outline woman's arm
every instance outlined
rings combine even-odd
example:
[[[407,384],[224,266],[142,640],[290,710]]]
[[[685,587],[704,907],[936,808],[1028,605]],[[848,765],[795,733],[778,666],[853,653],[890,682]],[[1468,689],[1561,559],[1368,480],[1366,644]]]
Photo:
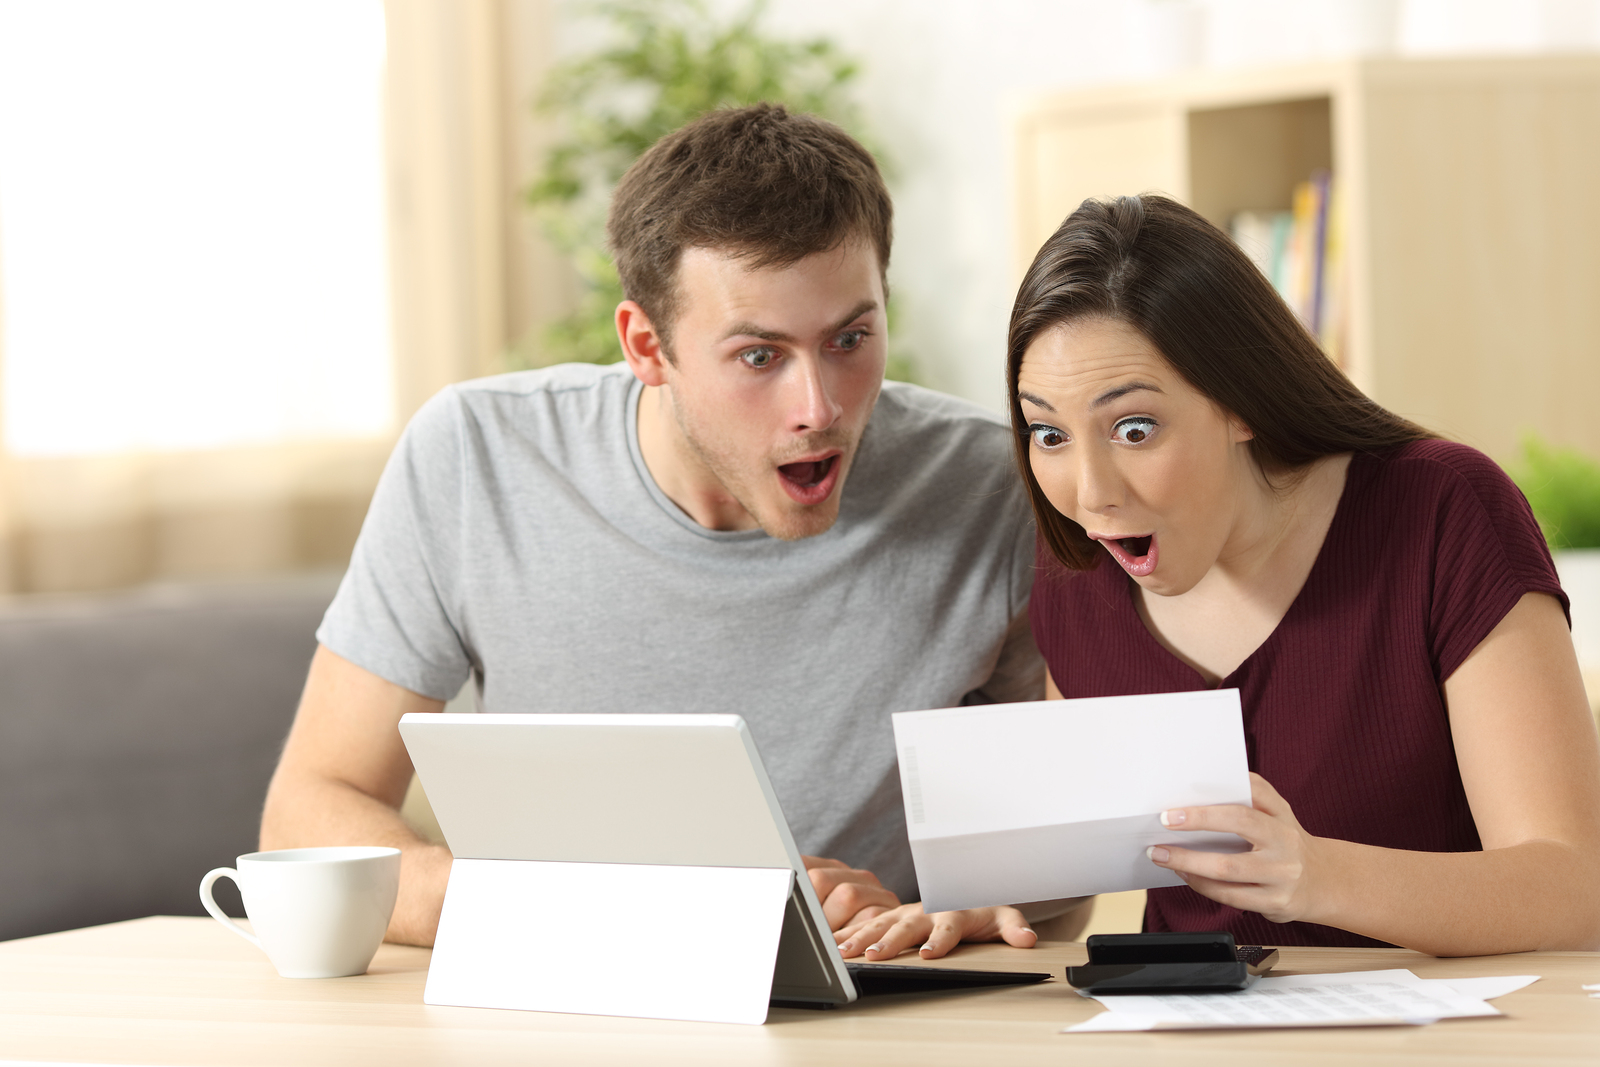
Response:
[[[1253,810],[1235,806],[1175,809],[1164,818],[1178,830],[1216,829],[1238,833],[1254,843],[1254,852],[1224,856],[1178,848],[1152,850],[1152,860],[1181,874],[1197,892],[1279,922],[1296,920],[1324,924],[1437,955],[1478,955],[1541,949],[1600,949],[1600,747],[1560,605],[1548,594],[1527,593],[1444,684],[1456,755],[1484,851],[1469,853],[1412,852],[1311,837],[1300,828],[1287,804],[1257,775]]]

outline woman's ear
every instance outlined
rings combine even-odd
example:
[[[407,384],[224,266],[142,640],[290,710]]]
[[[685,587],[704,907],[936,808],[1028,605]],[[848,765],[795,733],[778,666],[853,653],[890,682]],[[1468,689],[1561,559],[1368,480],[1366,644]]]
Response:
[[[1229,416],[1230,439],[1232,443],[1243,443],[1254,439],[1253,431],[1235,416]]]

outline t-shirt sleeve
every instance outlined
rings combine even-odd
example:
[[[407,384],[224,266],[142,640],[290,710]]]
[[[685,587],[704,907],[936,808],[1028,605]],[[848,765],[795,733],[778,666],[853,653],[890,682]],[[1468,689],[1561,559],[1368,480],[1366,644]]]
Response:
[[[471,673],[471,659],[452,617],[459,555],[458,532],[452,520],[462,493],[463,409],[453,390],[446,390],[425,404],[403,434],[383,472],[341,585],[317,632],[318,641],[343,658],[406,689],[443,701],[454,697]]]
[[[1550,552],[1524,495],[1490,458],[1463,446],[1451,446],[1438,463],[1446,472],[1437,499],[1433,592],[1429,624],[1437,678],[1444,683],[1527,592],[1547,593],[1557,598],[1571,619],[1567,598],[1561,589]]]

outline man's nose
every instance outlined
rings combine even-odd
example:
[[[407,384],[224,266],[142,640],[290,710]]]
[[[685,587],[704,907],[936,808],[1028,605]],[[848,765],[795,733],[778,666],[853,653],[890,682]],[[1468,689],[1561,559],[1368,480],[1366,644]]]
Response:
[[[792,428],[798,432],[818,432],[830,429],[842,416],[843,409],[835,397],[836,389],[824,364],[816,358],[802,357],[791,364],[795,371],[790,387],[792,394],[790,398]]]

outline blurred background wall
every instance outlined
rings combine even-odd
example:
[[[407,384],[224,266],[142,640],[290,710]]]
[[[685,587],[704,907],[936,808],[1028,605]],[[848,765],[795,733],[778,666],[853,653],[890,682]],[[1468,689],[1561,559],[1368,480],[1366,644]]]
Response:
[[[0,367],[4,452],[0,459],[0,588],[16,592],[100,589],[149,581],[342,567],[386,453],[410,412],[445,383],[514,366],[582,296],[582,278],[550,245],[522,196],[566,122],[531,107],[552,66],[612,41],[602,5],[575,0],[143,0],[0,1]],[[1600,46],[1600,0],[770,0],[759,24],[773,38],[826,38],[861,67],[849,88],[863,131],[890,159],[898,214],[894,269],[897,345],[918,381],[1000,408],[1003,330],[1016,278],[1009,115],[1036,93],[1199,72],[1303,64],[1344,56],[1591,52]],[[746,9],[738,0],[705,0],[706,18],[728,20]]]

